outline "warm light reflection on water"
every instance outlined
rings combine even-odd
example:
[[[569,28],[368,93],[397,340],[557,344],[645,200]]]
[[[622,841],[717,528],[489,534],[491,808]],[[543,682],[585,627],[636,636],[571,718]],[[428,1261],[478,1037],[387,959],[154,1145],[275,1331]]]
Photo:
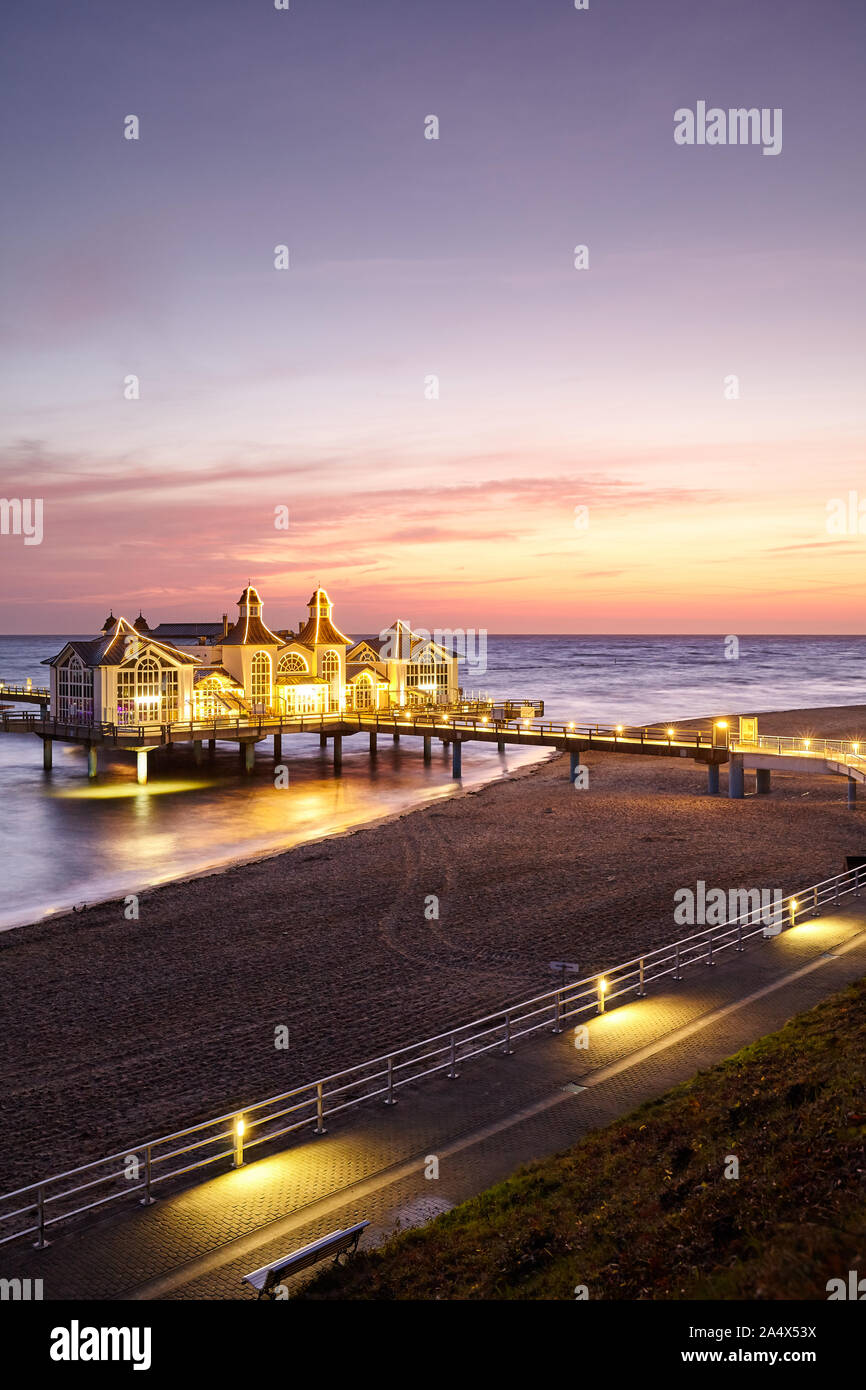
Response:
[[[0,929],[20,924],[76,905],[136,891],[173,879],[344,831],[454,793],[449,753],[434,741],[432,764],[424,765],[420,739],[405,737],[398,746],[383,734],[376,760],[369,759],[367,736],[344,740],[342,777],[334,777],[330,749],[320,750],[317,736],[284,736],[281,762],[289,768],[289,787],[275,789],[270,740],[258,745],[255,771],[248,777],[241,772],[236,745],[219,745],[215,756],[197,767],[188,746],[150,754],[147,786],[136,784],[134,755],[102,751],[98,780],[88,782],[84,749],[55,742],[53,772],[42,773],[40,740],[22,736],[0,738],[0,778],[4,809],[0,824],[3,871]],[[545,756],[531,749],[512,749],[500,756],[493,745],[470,745],[464,748],[462,787],[472,787]]]
[[[383,735],[378,760],[370,766],[365,735],[344,741],[344,776],[336,781],[316,737],[284,739],[285,760],[291,771],[290,789],[275,791],[263,743],[252,778],[240,775],[237,750],[225,744],[213,764],[196,767],[188,750],[152,756],[149,786],[137,787],[132,755],[119,756],[97,784],[87,783],[84,751],[55,744],[53,774],[45,780],[41,768],[41,746],[36,739],[0,735],[0,927],[110,895],[327,835],[451,793],[450,762],[435,743],[432,765],[424,767],[418,740],[407,738],[396,747]],[[862,701],[863,637],[742,637],[737,661],[726,660],[723,637],[590,636],[514,637],[489,635],[489,670],[476,678],[465,671],[464,682],[514,696],[545,699],[548,717],[581,722],[674,723],[680,718],[712,712],[852,704]],[[0,637],[0,676],[9,681],[46,678],[40,659],[60,649],[66,637]],[[540,755],[512,749],[501,760],[494,746],[468,744],[463,750],[463,786],[471,786]]]

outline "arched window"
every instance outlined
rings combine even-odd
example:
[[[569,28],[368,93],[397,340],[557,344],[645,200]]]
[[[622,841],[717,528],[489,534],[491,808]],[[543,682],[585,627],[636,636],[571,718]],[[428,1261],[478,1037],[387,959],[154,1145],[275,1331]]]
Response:
[[[72,720],[90,722],[93,717],[93,671],[85,666],[77,655],[72,655],[66,664],[58,669],[58,713],[60,718]]]
[[[369,673],[364,673],[355,685],[355,709],[369,709],[373,704],[373,684],[372,679]]]
[[[338,655],[335,652],[329,651],[323,655],[321,666],[321,671],[322,677],[332,685],[339,681],[340,671],[340,664]]]
[[[279,673],[302,672],[309,672],[309,666],[301,655],[297,653],[288,653],[280,659],[278,667]]]
[[[252,661],[250,698],[254,706],[271,707],[271,659],[268,653],[260,651],[254,654]]]

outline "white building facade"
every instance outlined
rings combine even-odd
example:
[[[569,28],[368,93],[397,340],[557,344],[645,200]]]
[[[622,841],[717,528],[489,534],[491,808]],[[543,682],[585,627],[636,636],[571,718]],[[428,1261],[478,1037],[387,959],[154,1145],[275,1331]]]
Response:
[[[353,640],[334,624],[332,603],[325,589],[317,587],[308,603],[308,616],[297,632],[273,631],[264,623],[262,597],[249,584],[238,599],[238,618],[234,625],[199,623],[166,625],[174,640],[163,640],[161,628],[151,631],[141,613],[135,624],[109,615],[98,638],[69,642],[49,661],[52,714],[70,722],[96,722],[125,726],[223,719],[227,717],[282,716],[441,706],[459,701],[459,657],[429,636],[418,636],[399,620],[377,638]]]

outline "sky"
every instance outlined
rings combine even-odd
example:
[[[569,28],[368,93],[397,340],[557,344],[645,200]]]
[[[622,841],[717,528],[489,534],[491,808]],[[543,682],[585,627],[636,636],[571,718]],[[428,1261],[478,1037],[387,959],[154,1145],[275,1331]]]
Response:
[[[293,625],[318,581],[328,588],[344,631],[377,632],[398,614],[418,626],[513,632],[862,632],[866,517],[863,418],[864,48],[866,13],[858,0],[594,0],[580,12],[567,0],[292,0],[287,11],[266,0],[151,0],[146,5],[7,0],[2,23],[3,191],[0,219],[0,498],[43,501],[42,543],[0,533],[0,632],[90,632],[109,611],[161,621],[218,619],[252,578],[271,626]],[[782,109],[782,152],[767,156],[760,145],[677,145],[674,111],[706,106]],[[139,139],[123,138],[127,116],[138,116]],[[277,246],[288,246],[289,269],[275,268]],[[588,247],[588,268],[575,268],[575,246]]]

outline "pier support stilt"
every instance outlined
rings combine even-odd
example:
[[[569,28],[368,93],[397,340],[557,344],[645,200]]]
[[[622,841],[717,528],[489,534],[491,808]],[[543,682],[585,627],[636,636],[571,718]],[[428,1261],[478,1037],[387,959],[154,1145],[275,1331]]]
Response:
[[[771,790],[771,773],[769,769],[756,769],[756,792],[759,794],[768,794]]]
[[[392,738],[394,744],[399,744],[400,740],[400,735],[398,731],[394,731]]]
[[[743,754],[731,754],[728,765],[728,797],[734,799],[742,799],[745,795]]]
[[[502,739],[497,739],[497,749],[500,754],[505,753],[505,741]]]
[[[462,775],[462,743],[459,736],[452,741],[452,778],[459,779]]]
[[[857,783],[855,779],[849,777],[847,780],[847,804],[849,809],[855,809],[857,798]]]
[[[147,784],[148,764],[148,749],[139,749],[136,753],[136,778],[138,785],[143,786]]]
[[[91,779],[96,778],[98,772],[97,755],[97,749],[92,745],[87,745],[87,761],[88,777]]]
[[[52,766],[53,743],[51,739],[46,739],[43,739],[43,767],[46,772],[51,770]]]
[[[709,764],[707,767],[707,787],[708,795],[719,795],[720,789],[720,785],[719,764]]]
[[[216,747],[216,738],[212,738],[207,740],[208,753],[211,757],[215,755]]]
[[[249,774],[253,772],[255,763],[255,744],[251,739],[242,743],[241,748],[241,756],[245,773]]]
[[[371,758],[376,758],[378,749],[377,740],[377,734],[375,730],[371,730],[369,734],[369,754]]]
[[[193,740],[193,752],[194,762],[196,766],[200,766],[203,761],[203,749],[201,740]]]
[[[275,734],[273,737],[273,757],[275,762],[280,762],[282,755],[282,738],[281,734]]]
[[[432,740],[430,735],[423,735],[423,760],[425,764],[430,764],[432,757]]]
[[[327,746],[327,735],[323,730],[320,734],[320,748],[325,749]]]
[[[342,765],[342,735],[335,735],[333,739],[333,765],[335,774],[340,774]]]

